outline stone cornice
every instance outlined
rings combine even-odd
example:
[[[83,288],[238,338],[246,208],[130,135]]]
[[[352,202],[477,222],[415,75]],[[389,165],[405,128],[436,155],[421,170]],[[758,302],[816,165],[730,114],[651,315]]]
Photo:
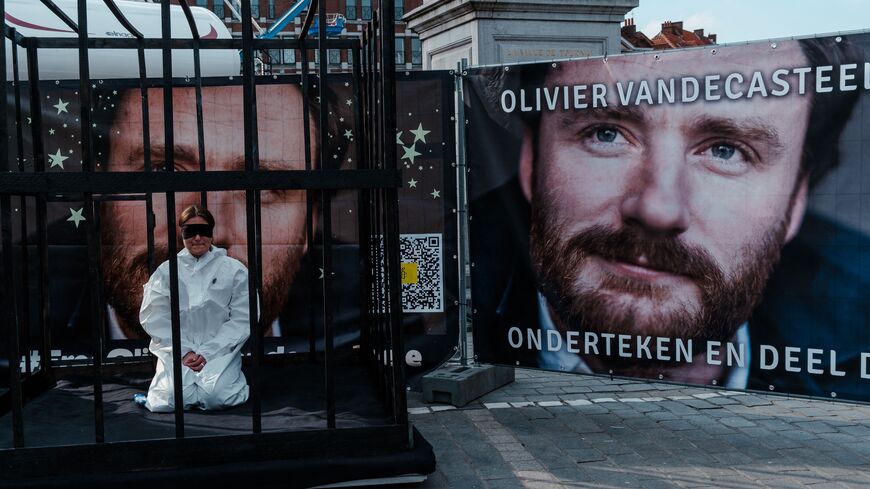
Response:
[[[556,21],[598,21],[621,22],[627,12],[638,5],[639,0],[482,0],[436,0],[431,2],[427,2],[403,16],[409,27],[419,34],[438,29],[445,24],[457,25],[477,19],[494,19],[499,18],[517,20]]]

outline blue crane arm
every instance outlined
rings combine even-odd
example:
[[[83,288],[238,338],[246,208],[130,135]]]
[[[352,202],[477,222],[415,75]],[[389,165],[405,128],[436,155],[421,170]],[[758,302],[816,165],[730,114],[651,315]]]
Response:
[[[333,20],[328,21],[327,30],[327,36],[340,36],[345,28],[346,20],[344,16],[337,14]],[[310,28],[309,33],[312,37],[316,37],[319,32],[319,18],[315,17],[313,22]]]
[[[269,39],[273,38],[281,31],[285,28],[287,24],[297,17],[300,13],[308,7],[310,0],[297,0],[290,9],[286,12],[278,19],[266,30],[257,37],[264,39]]]

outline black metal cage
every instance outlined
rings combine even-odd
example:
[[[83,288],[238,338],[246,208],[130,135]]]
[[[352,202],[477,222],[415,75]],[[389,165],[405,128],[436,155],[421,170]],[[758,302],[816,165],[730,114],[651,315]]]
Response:
[[[242,35],[240,39],[206,39],[198,30],[187,1],[180,0],[191,39],[173,39],[169,0],[161,1],[161,38],[143,36],[113,0],[102,0],[129,35],[118,38],[93,37],[88,30],[88,0],[79,0],[75,21],[50,0],[41,0],[76,36],[72,37],[24,37],[7,22],[3,27],[12,51],[0,50],[0,65],[11,67],[2,73],[8,109],[0,114],[0,155],[7,155],[0,180],[0,225],[2,233],[2,333],[9,384],[0,389],[0,416],[9,430],[9,446],[0,445],[0,486],[65,486],[72,483],[149,485],[159,480],[210,480],[223,486],[279,476],[290,487],[362,478],[431,471],[434,461],[424,440],[414,433],[407,418],[403,362],[392,360],[402,353],[397,190],[401,182],[393,142],[396,133],[393,1],[383,1],[360,41],[327,39],[323,27],[315,40],[307,37],[316,14],[322,27],[328,24],[323,2],[311,1],[299,38],[259,39],[253,33],[249,2],[242,2]],[[182,378],[176,194],[196,194],[204,206],[214,192],[243,192],[249,296],[262,297],[264,290],[263,214],[263,192],[303,190],[308,267],[323,272],[303,278],[313,292],[308,306],[310,351],[265,356],[257,301],[250,301],[250,332],[244,361],[250,387],[250,426],[217,435],[190,426],[182,402],[175,402],[171,436],[130,440],[106,434],[107,420],[119,409],[107,413],[107,387],[111,394],[114,377],[143,364],[107,361],[106,331],[107,315],[101,256],[101,206],[108,202],[134,201],[146,210],[148,270],[154,271],[156,255],[155,198],[164,202],[169,265],[174,379]],[[88,302],[82,312],[91,324],[89,354],[77,367],[53,363],[48,253],[48,204],[70,201],[83,203],[79,216],[86,228]],[[123,49],[137,56],[143,167],[141,171],[113,171],[100,168],[93,109],[96,85],[90,76],[89,55],[104,49]],[[40,52],[44,49],[71,49],[77,53],[80,80],[76,83],[82,164],[80,172],[49,172],[43,112],[47,80],[40,80]],[[338,190],[355,191],[358,199],[358,273],[359,345],[351,351],[335,351],[332,325],[335,306],[331,195]],[[284,84],[299,86],[304,102],[301,107],[303,124],[304,169],[262,168],[258,124],[257,87]],[[81,398],[89,402],[94,430],[79,431],[76,443],[35,441],[28,436],[28,408],[69,378],[88,376]],[[241,86],[243,170],[207,170],[206,131],[203,121],[203,90],[223,86]],[[315,371],[324,404],[315,417],[324,423],[300,429],[263,427],[264,391],[271,381],[309,375]],[[327,49],[353,50],[353,72],[348,103],[354,107],[354,168],[336,168],[330,162],[330,78]],[[174,88],[185,86],[194,90],[198,168],[177,171]],[[349,425],[336,413],[337,389],[359,380],[356,371],[371,382],[373,397],[382,409],[377,422]],[[302,77],[261,76],[255,72],[254,52],[267,49],[298,49],[302,54]],[[218,79],[201,76],[201,52],[208,49],[240,50],[241,76]],[[155,157],[149,99],[162,95],[163,132],[159,158]],[[195,71],[193,78],[173,77],[173,56],[180,52],[192,54]],[[162,78],[149,77],[145,62],[148,49],[162,52]],[[308,73],[308,53],[319,52],[317,73]],[[174,399],[183,398],[181,382],[174,383]],[[0,17],[6,18],[6,1],[0,0]],[[26,80],[18,73],[26,65]]]

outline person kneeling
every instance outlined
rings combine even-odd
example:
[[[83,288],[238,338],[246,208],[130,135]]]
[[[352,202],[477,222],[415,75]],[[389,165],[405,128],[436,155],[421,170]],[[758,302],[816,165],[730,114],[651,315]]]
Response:
[[[182,360],[182,386],[184,409],[216,410],[243,404],[249,397],[249,388],[242,370],[241,350],[250,333],[249,316],[248,270],[241,262],[228,256],[226,250],[212,246],[215,222],[211,213],[201,206],[193,205],[186,208],[179,217],[184,247],[178,254],[179,311],[180,315]],[[139,319],[144,329],[151,337],[149,349],[157,358],[156,372],[148,391],[142,404],[152,412],[172,412],[174,407],[169,261],[164,261],[145,284]]]

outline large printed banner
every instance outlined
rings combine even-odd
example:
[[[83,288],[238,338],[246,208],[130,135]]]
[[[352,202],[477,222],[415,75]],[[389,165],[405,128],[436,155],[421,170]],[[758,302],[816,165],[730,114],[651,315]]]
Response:
[[[398,78],[398,134],[388,137],[395,142],[405,185],[399,191],[403,299],[405,362],[410,383],[451,356],[457,341],[456,312],[456,262],[445,258],[455,256],[454,177],[453,78],[446,73],[410,73]],[[306,195],[304,190],[261,192],[263,291],[259,307],[264,318],[265,354],[307,354],[313,333],[315,350],[323,351],[321,216],[315,193],[313,241],[306,236]],[[102,196],[99,206],[100,246],[106,362],[148,357],[148,336],[138,322],[144,284],[151,268],[168,259],[165,194],[154,194],[152,216],[148,212],[144,195]],[[299,76],[263,77],[257,81],[257,123],[260,167],[263,171],[305,169],[303,104],[310,108],[311,151],[315,165],[322,150],[330,168],[356,168],[361,157],[356,138],[361,127],[350,75],[334,75],[331,79],[326,149],[318,146],[318,79],[312,76],[310,101],[303,100]],[[57,365],[87,362],[93,353],[85,214],[82,196],[50,196],[48,204],[48,287],[52,361]],[[143,124],[143,98],[137,80],[93,80],[92,109],[95,171],[144,171],[147,159],[161,171],[165,160],[162,88],[147,89],[149,125]],[[242,86],[238,77],[208,78],[202,90],[202,149],[198,143],[197,110],[193,81],[184,79],[173,91],[174,155],[175,171],[198,171],[202,157],[207,170],[243,170],[245,163]],[[339,190],[332,199],[334,341],[337,348],[359,348],[362,310],[358,193]],[[48,172],[82,172],[80,116],[78,81],[41,82],[42,138]],[[19,317],[29,322],[29,348],[35,356],[43,335],[37,327],[43,307],[39,291],[35,199],[15,199],[14,244],[19,245],[26,233],[29,253],[21,268],[28,267],[29,289],[18,301],[30,312]],[[247,224],[244,192],[207,192],[206,205],[216,218],[215,245],[226,249],[229,255],[247,263]],[[26,170],[33,171],[33,116],[26,84],[23,93],[22,161]],[[176,194],[176,217],[186,205],[203,201],[201,193]],[[153,218],[155,255],[150,265],[148,254],[148,224]],[[14,99],[10,88],[6,107],[14,122]],[[17,144],[10,144],[13,161],[17,158]],[[26,228],[20,221],[26,213]]]
[[[559,371],[611,375],[870,402],[870,149],[870,60],[869,34],[850,35],[636,54],[560,62],[472,69],[465,80],[470,174],[472,270],[475,350],[481,361]]]

